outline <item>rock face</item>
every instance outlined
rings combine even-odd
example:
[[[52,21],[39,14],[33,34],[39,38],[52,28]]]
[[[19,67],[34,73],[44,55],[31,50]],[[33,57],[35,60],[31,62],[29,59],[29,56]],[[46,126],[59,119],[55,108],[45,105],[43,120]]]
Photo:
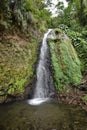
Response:
[[[4,36],[0,43],[0,103],[8,102],[16,100],[23,99],[24,97],[27,84],[30,84],[31,82],[31,80],[34,74],[34,65],[37,60],[37,56],[39,43],[40,41],[40,37],[37,38],[37,36],[33,34],[33,38],[31,37],[28,38],[30,39],[25,39],[24,37],[20,37],[17,35],[9,35],[11,34]],[[37,34],[39,35],[39,31]],[[29,92],[29,89],[28,90]]]
[[[64,90],[68,88],[69,84],[75,85],[76,86],[81,83],[82,76],[81,71],[81,66],[80,61],[74,48],[71,43],[71,40],[61,31],[63,30],[57,29],[53,30],[55,31],[55,35],[56,35],[54,39],[50,39],[49,37],[49,41],[51,53],[52,63],[54,71],[54,76],[56,89],[61,90],[65,89]]]

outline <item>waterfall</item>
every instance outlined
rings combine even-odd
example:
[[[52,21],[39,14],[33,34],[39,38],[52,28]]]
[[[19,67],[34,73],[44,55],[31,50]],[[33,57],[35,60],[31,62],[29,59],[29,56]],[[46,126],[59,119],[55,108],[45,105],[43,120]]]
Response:
[[[52,88],[53,84],[53,81],[50,70],[49,69],[49,48],[47,43],[47,39],[48,35],[52,30],[53,29],[50,29],[46,32],[48,33],[45,33],[43,38],[42,45],[40,52],[39,62],[37,67],[36,72],[37,79],[34,92],[33,99],[31,100],[29,100],[29,104],[36,105],[41,103],[47,100],[48,100],[48,98],[51,92],[52,92],[53,86]]]

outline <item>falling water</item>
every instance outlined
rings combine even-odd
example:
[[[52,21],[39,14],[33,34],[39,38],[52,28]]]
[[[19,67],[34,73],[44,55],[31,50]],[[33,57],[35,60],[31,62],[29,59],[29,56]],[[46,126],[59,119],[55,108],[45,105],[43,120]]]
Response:
[[[47,39],[48,35],[52,30],[53,29],[50,29],[46,32],[48,33],[45,33],[43,38],[42,45],[40,53],[40,58],[37,68],[36,72],[37,76],[37,80],[34,92],[33,99],[31,100],[29,100],[29,104],[36,105],[41,103],[47,100],[48,100],[48,98],[50,94],[52,91],[51,91],[53,88],[53,81],[49,67],[49,48],[47,43]]]

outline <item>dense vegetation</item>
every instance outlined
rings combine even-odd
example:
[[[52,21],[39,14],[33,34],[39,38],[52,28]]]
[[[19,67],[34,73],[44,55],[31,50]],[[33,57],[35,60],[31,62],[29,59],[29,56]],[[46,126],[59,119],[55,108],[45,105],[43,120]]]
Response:
[[[2,2],[0,9],[0,26],[2,27],[0,27],[2,31],[5,29],[10,29],[10,30],[12,29],[13,31],[14,25],[17,29],[17,27],[25,33],[27,32],[25,31],[29,31],[29,27],[32,26],[34,28],[42,29],[43,31],[44,27],[44,24],[46,28],[47,24],[47,22],[51,21],[50,20],[50,13],[44,9],[45,5],[42,1],[38,0],[33,0],[35,1],[29,0],[4,0],[0,2],[1,4]],[[41,25],[43,26],[40,26]]]
[[[81,64],[75,50],[72,45],[71,42],[71,41],[64,33],[61,29],[55,29],[56,37],[56,39],[55,40],[51,40],[49,41],[50,43],[51,52],[52,58],[52,62],[54,71],[55,85],[57,90],[63,91],[63,90],[67,91],[69,88],[70,84],[74,85],[75,86],[76,86],[81,83],[82,76],[81,73]]]
[[[87,4],[86,0],[68,0],[69,4],[67,8],[65,9],[63,14],[61,15],[59,19],[58,19],[60,24],[64,24],[63,25],[60,25],[60,29],[61,27],[70,38],[71,38],[73,46],[74,46],[77,52],[82,64],[82,71],[87,71]]]
[[[83,77],[79,85],[77,85],[81,90],[84,89],[82,90],[87,90],[87,4],[86,0],[67,0],[68,2],[68,7],[66,8],[64,8],[63,3],[58,4],[57,7],[58,8],[61,10],[58,16],[53,18],[52,21],[52,26],[55,28],[59,27],[61,29],[66,33],[71,40],[71,43],[76,51],[81,63],[81,70]],[[86,95],[84,99],[83,97],[83,99],[87,100],[87,96]],[[69,60],[66,62],[68,63],[71,61]],[[76,71],[76,75],[78,73],[79,75],[78,71]],[[56,78],[56,74],[55,72],[55,76]],[[67,46],[63,47],[66,48],[66,47]],[[57,46],[56,44],[55,46]],[[71,68],[73,68],[72,66]],[[78,77],[77,75],[76,77]],[[68,71],[69,73],[69,70]]]
[[[59,2],[56,6],[58,10],[58,16],[54,17],[51,17],[51,13],[50,11],[45,9],[48,5],[50,6],[52,5],[51,0],[46,0],[46,4],[41,0],[0,0],[1,5],[0,6],[0,76],[0,102],[5,102],[9,101],[12,96],[12,100],[16,97],[20,97],[22,98],[24,93],[26,84],[31,82],[31,80],[34,74],[35,68],[34,70],[34,65],[37,60],[38,48],[43,34],[47,29],[48,28],[56,28],[61,29],[64,31],[62,32],[60,31],[61,35],[65,33],[66,33],[71,40],[72,41],[67,41],[67,39],[63,40],[61,36],[60,38],[58,33],[57,38],[58,39],[54,41],[56,42],[51,41],[50,44],[51,49],[52,53],[52,60],[54,69],[54,73],[56,88],[59,90],[66,88],[67,84],[73,84],[75,88],[76,87],[80,86],[81,82],[87,82],[87,4],[86,0],[67,0],[68,2],[68,7],[64,9],[63,3]],[[59,66],[58,62],[61,61],[60,65]],[[82,76],[83,74],[83,79],[82,81]],[[76,74],[75,76],[75,72],[76,70]],[[67,49],[70,48],[70,50]],[[63,80],[60,79],[63,78]],[[81,74],[82,71],[82,75]]]
[[[61,8],[62,12],[59,13],[58,17],[56,17],[54,22],[55,26],[59,26],[57,25],[61,23],[62,24],[68,25],[67,26],[74,30],[81,31],[82,28],[84,27],[85,30],[87,26],[87,4],[86,0],[67,0],[68,2],[68,7],[66,8],[64,8],[60,5],[62,5],[62,3],[58,5],[58,8]]]
[[[29,0],[0,0],[1,5],[0,8],[0,102],[7,102],[11,100],[15,100],[16,96],[18,98],[23,98],[23,97],[25,90],[26,85],[31,83],[31,80],[34,74],[35,69],[34,66],[37,60],[37,58],[39,43],[41,42],[43,33],[46,31],[47,25],[48,24],[50,23],[50,13],[46,10],[44,8],[46,5],[40,0],[33,0],[35,1]]]

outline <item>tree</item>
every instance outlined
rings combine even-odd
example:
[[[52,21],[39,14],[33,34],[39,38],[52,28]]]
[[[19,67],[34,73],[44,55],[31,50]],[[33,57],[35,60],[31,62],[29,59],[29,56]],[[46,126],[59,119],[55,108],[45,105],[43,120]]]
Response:
[[[66,0],[70,3],[69,4],[70,7],[72,3],[74,9],[75,15],[79,20],[80,25],[85,26],[87,23],[87,1],[85,0]],[[72,9],[72,8],[71,7],[71,9]]]

